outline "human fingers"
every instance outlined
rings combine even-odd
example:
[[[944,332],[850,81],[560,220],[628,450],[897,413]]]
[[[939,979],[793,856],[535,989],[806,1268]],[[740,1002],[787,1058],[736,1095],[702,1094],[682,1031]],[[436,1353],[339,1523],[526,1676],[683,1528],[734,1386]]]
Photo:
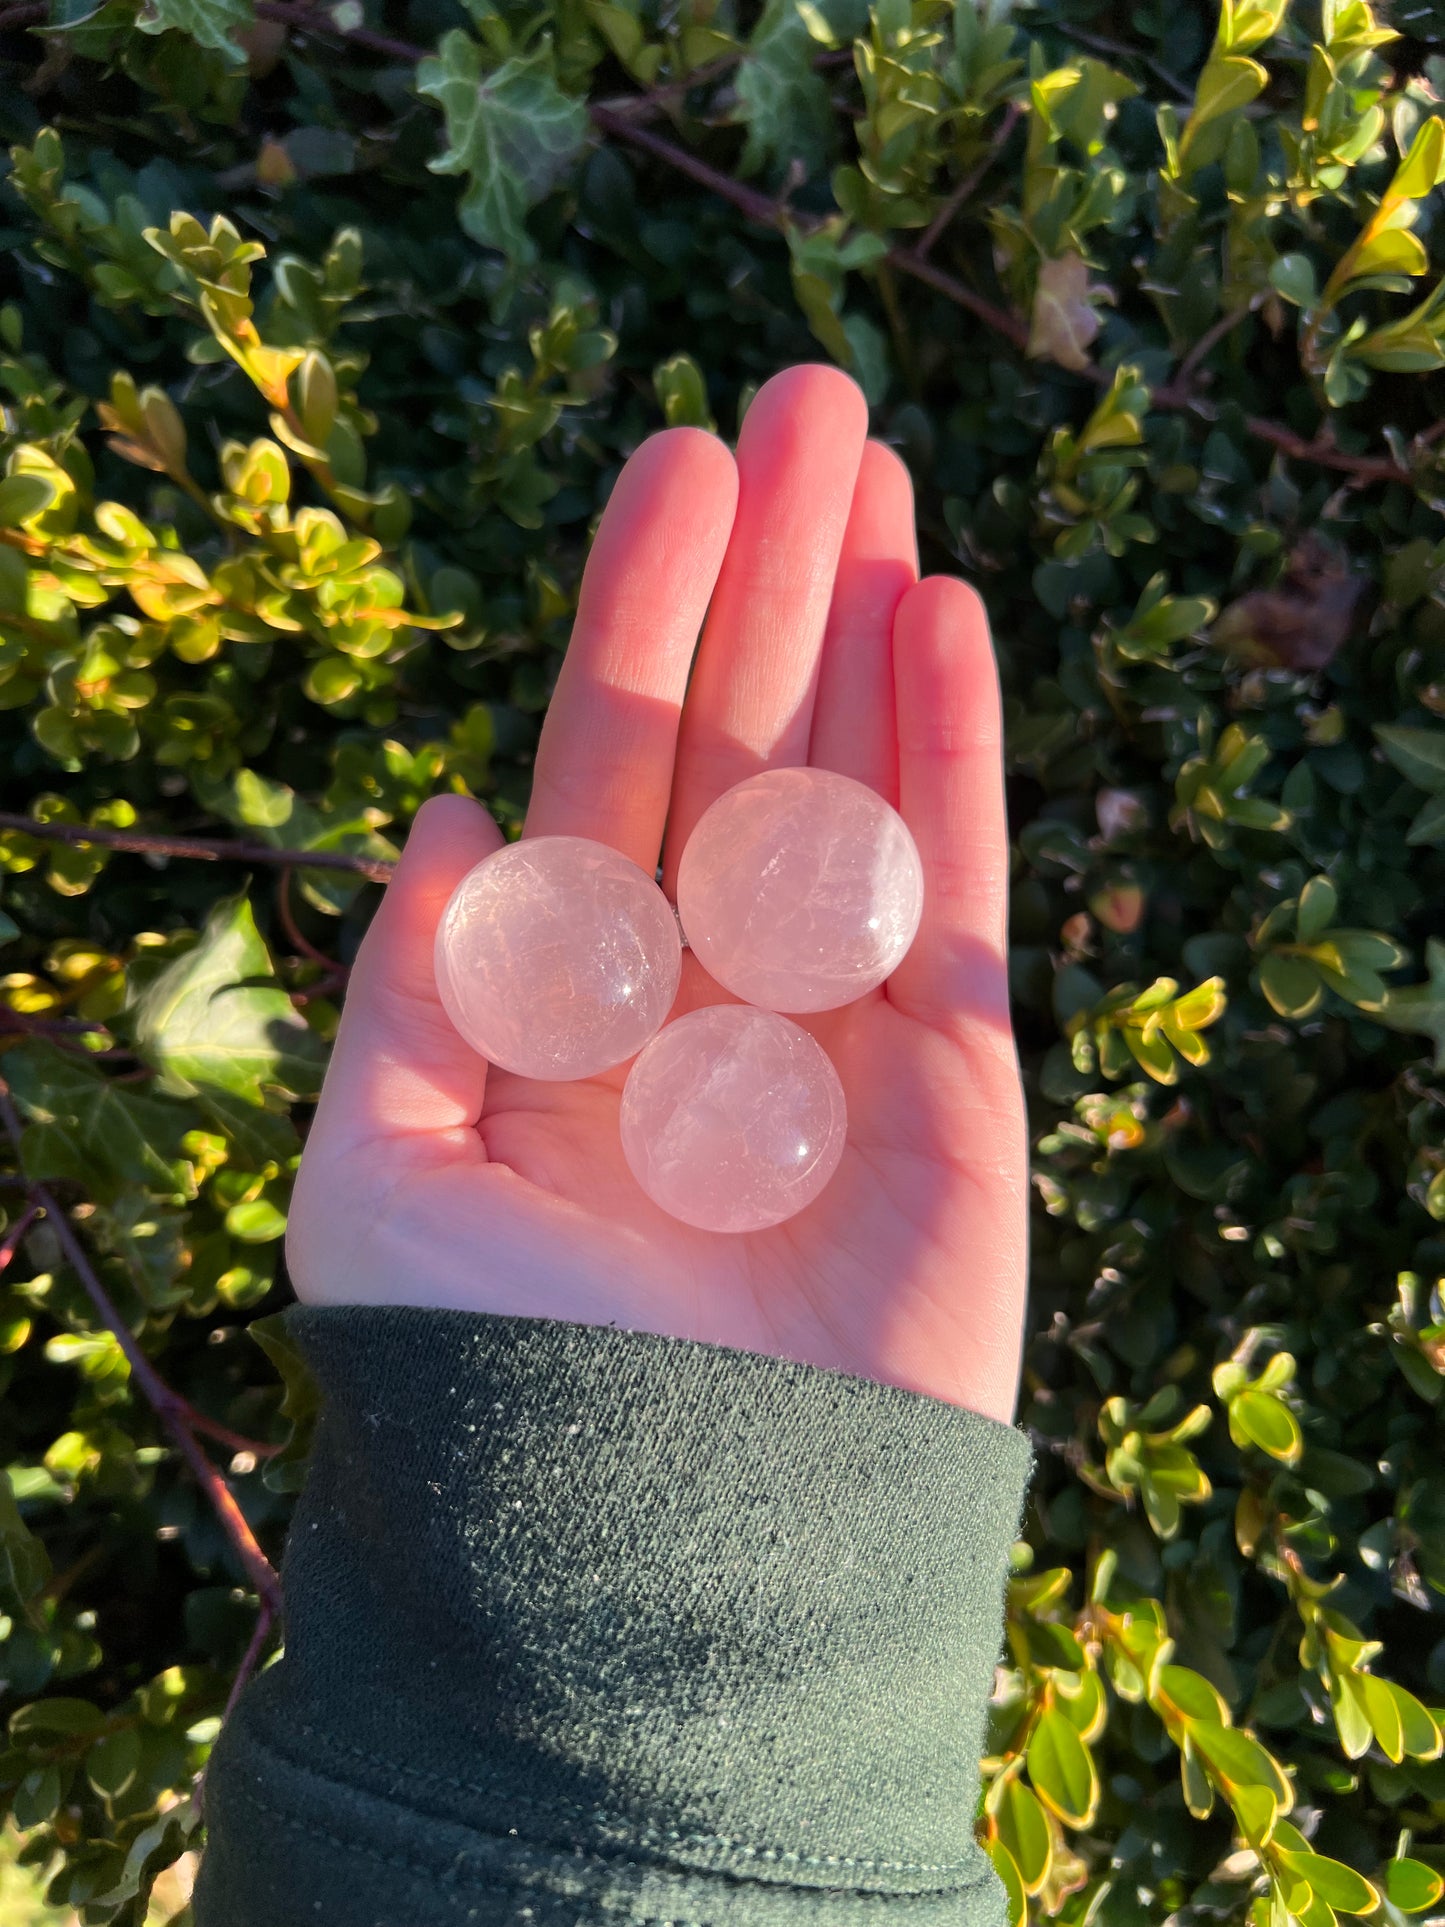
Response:
[[[487,1065],[460,1039],[441,1003],[434,976],[433,947],[440,915],[455,885],[472,867],[503,844],[501,833],[485,810],[469,798],[452,795],[430,799],[416,817],[402,857],[364,939],[351,972],[344,1009],[311,1138],[355,1142],[444,1131],[474,1125],[481,1111]]]
[[[1008,867],[1007,827],[1003,788],[1001,708],[997,673],[986,613],[976,592],[955,578],[931,577],[910,588],[898,606],[893,629],[893,660],[897,710],[900,809],[918,845],[924,872],[924,912],[916,941],[886,986],[889,999],[906,1012],[947,1031],[978,1018],[1007,1030],[1007,998],[1005,956]]]
[[[582,835],[619,849],[651,874],[656,869],[673,777],[678,721],[697,638],[723,559],[737,501],[737,473],[731,454],[717,437],[683,427],[659,433],[643,444],[626,464],[608,501],[586,566],[573,633],[540,738],[525,835]]]
[[[892,627],[897,604],[919,574],[912,483],[903,461],[882,443],[870,442],[865,447],[843,540],[823,644],[809,755],[810,764],[847,775],[870,786],[896,806],[898,794],[898,751],[892,657]]]
[[[699,816],[725,789],[763,768],[807,761],[820,650],[842,541],[866,437],[867,407],[857,385],[835,368],[811,365],[791,368],[763,385],[746,415],[737,449],[740,500],[682,715],[665,857],[670,885],[682,850]]]

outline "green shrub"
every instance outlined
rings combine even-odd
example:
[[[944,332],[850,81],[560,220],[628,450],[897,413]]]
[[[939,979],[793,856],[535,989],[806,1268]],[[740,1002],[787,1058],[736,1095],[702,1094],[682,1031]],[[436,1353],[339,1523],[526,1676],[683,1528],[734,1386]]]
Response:
[[[1445,573],[1442,62],[1436,13],[1362,3],[1052,1],[983,13],[937,0],[700,0],[257,5],[247,0],[55,0],[3,10],[5,479],[0,480],[0,1112],[3,1674],[10,1720],[0,1784],[52,1894],[91,1922],[140,1922],[154,1875],[196,1838],[194,1788],[235,1678],[266,1652],[271,1574],[304,1453],[309,1390],[273,1326],[287,1194],[347,965],[413,812],[436,789],[470,790],[515,827],[592,520],[627,452],[662,421],[735,424],[758,380],[820,351],[852,368],[917,480],[928,565],[969,572],[990,600],[1005,678],[1015,867],[1011,975],[1037,1139],[1033,1302],[1023,1401],[1040,1468],[1013,1586],[981,1825],[1021,1919],[1287,1923],[1438,1912],[1445,1885],[1445,1403]]]

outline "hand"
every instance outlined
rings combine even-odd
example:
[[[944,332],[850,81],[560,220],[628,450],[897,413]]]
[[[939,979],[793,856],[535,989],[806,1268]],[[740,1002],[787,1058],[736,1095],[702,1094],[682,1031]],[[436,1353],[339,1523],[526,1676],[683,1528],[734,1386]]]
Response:
[[[423,809],[355,964],[337,1043],[297,1181],[287,1244],[296,1292],[311,1303],[405,1303],[619,1325],[805,1361],[921,1391],[1007,1421],[1013,1413],[1024,1294],[1027,1178],[1023,1106],[1008,1016],[1004,948],[1008,868],[996,675],[984,611],[971,589],[947,577],[918,582],[911,487],[900,461],[866,438],[866,404],[838,371],[799,366],[770,381],[752,402],[734,458],[718,439],[685,428],[655,435],[627,463],[601,520],[582,588],[574,631],[540,742],[526,834],[576,834],[611,844],[653,873],[666,835],[664,884],[671,896],[681,848],[708,803],[760,767],[814,763],[868,782],[902,810],[922,853],[927,900],[918,939],[889,983],[853,1006],[802,1020],[831,1056],[847,1092],[850,1141],[826,1192],[793,1220],[752,1235],[707,1234],[674,1222],[641,1193],[620,1153],[617,1107],[627,1065],[582,1083],[537,1083],[488,1067],[455,1034],[435,994],[431,956],[438,917],[456,881],[503,840],[487,811],[465,797],[434,798]],[[687,954],[678,1011],[725,997]]]

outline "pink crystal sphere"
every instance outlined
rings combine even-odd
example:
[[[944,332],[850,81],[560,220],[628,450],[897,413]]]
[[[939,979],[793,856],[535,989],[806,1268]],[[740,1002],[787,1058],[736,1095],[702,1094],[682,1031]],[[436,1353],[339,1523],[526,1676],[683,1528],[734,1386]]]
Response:
[[[923,872],[914,840],[898,813],[871,788],[841,775],[808,767],[764,771],[729,790],[702,815],[682,854],[678,878],[678,908],[686,939],[710,976],[740,998],[773,1011],[810,1012],[847,1005],[884,981],[902,960],[918,928],[923,902]]]
[[[534,1079],[561,1080],[589,1077],[634,1055],[664,1023],[677,993],[682,949],[675,915],[655,881],[617,851],[588,839],[560,836],[525,839],[483,858],[458,884],[441,917],[435,944],[435,973],[441,1001],[456,1028],[473,1049],[497,1066]]]
[[[739,1005],[720,1005],[692,1012],[664,1028],[637,1058],[624,1087],[620,1117],[623,1152],[642,1189],[663,1209],[687,1224],[718,1233],[758,1230],[792,1217],[821,1192],[837,1168],[846,1140],[846,1104],[838,1076],[825,1052],[805,1030],[774,1013]]]

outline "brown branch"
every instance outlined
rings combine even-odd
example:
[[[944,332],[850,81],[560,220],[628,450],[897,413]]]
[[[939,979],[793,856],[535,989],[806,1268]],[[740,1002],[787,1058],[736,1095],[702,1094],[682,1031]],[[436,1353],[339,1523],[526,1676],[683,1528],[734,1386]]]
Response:
[[[256,1669],[273,1622],[274,1612],[272,1604],[263,1597],[252,1636],[232,1684],[222,1716],[223,1725],[230,1717],[243,1689]]]
[[[279,1577],[261,1549],[230,1488],[196,1441],[196,1428],[216,1435],[216,1427],[164,1382],[113,1305],[68,1218],[45,1186],[32,1180],[26,1185],[31,1205],[45,1214],[71,1267],[75,1271],[99,1319],[117,1341],[135,1379],[214,1509],[226,1534],[264,1604],[273,1612],[280,1609]],[[22,1137],[21,1121],[7,1084],[0,1076],[0,1121],[20,1157]],[[246,1440],[243,1448],[254,1452],[255,1446]]]
[[[1196,371],[1214,347],[1255,311],[1247,305],[1225,313],[1193,344],[1181,363],[1173,385],[1181,389],[1189,389]]]
[[[894,250],[888,258],[899,271],[921,282],[973,315],[1021,352],[1026,350],[1030,330],[1023,321],[976,294],[959,281],[935,267],[933,263],[908,250]]]
[[[285,934],[297,952],[299,957],[318,964],[331,976],[338,976],[344,981],[349,974],[348,967],[330,957],[307,939],[297,924],[291,900],[292,870],[283,870],[278,878],[277,895],[278,914]]]
[[[776,200],[715,169],[685,149],[620,114],[607,104],[593,103],[588,112],[599,130],[649,153],[737,209],[756,224],[775,229],[786,229],[788,217]],[[806,228],[819,224],[798,220],[797,225]]]
[[[0,812],[0,831],[16,831],[44,841],[58,841],[81,847],[96,846],[149,855],[324,870],[362,876],[373,881],[386,882],[394,868],[393,860],[334,852],[310,852],[223,839],[183,837],[64,823],[44,823],[16,813]]]
[[[972,197],[982,179],[996,160],[1022,116],[1023,110],[1017,102],[1011,102],[989,146],[978,162],[953,190],[912,251],[915,259],[926,259],[935,244],[960,210]]]
[[[791,219],[780,203],[707,165],[693,154],[636,123],[631,116],[640,109],[598,102],[588,108],[592,122],[601,132],[651,154],[728,203],[758,225],[786,232]],[[67,826],[45,826],[60,840],[151,852],[347,871],[384,881],[393,866],[372,859],[315,855],[237,844],[205,844],[201,839],[125,840],[123,833],[66,834]],[[1030,334],[1025,322],[933,266],[927,256],[942,230],[936,218],[915,248],[891,250],[887,259],[896,270],[924,284],[970,314],[1024,353]],[[1308,441],[1282,424],[1250,415],[1244,423],[1249,434],[1294,458],[1350,475],[1359,483],[1396,481],[1412,484],[1411,473],[1389,457],[1351,456],[1328,440]],[[331,18],[317,15],[304,0],[257,0],[256,13],[302,31],[348,39],[388,57],[412,63],[427,56],[431,49],[374,33],[366,27],[343,28]],[[1151,406],[1204,413],[1198,400],[1176,384],[1154,391]],[[0,28],[43,18],[43,6],[17,6],[0,12]],[[1138,57],[1183,98],[1193,98],[1180,81],[1149,55]],[[1135,51],[1066,28],[1068,36],[1114,55]],[[953,194],[942,213],[949,218],[976,185],[971,176]],[[0,826],[42,833],[25,819],[0,814]],[[1192,369],[1214,343],[1206,335],[1185,364]],[[792,224],[810,233],[822,222],[793,217]],[[1090,373],[1107,383],[1108,372],[1096,369]]]
[[[1359,482],[1396,482],[1413,485],[1412,474],[1392,458],[1349,454],[1327,439],[1308,440],[1281,424],[1256,416],[1248,416],[1244,422],[1249,433],[1293,458],[1351,475]]]
[[[349,40],[362,47],[390,58],[411,64],[428,55],[431,50],[379,34],[364,26],[343,27],[327,16],[318,14],[310,7],[292,0],[256,0],[255,11],[257,16],[318,36],[328,36]]]
[[[590,109],[594,124],[603,132],[653,155],[733,206],[756,224],[785,232],[790,225],[806,233],[823,225],[822,218],[791,217],[778,202],[712,167],[673,142],[599,104]],[[1023,323],[909,249],[892,249],[886,259],[898,271],[924,283],[969,312],[1021,349],[1027,342],[1027,331]]]

